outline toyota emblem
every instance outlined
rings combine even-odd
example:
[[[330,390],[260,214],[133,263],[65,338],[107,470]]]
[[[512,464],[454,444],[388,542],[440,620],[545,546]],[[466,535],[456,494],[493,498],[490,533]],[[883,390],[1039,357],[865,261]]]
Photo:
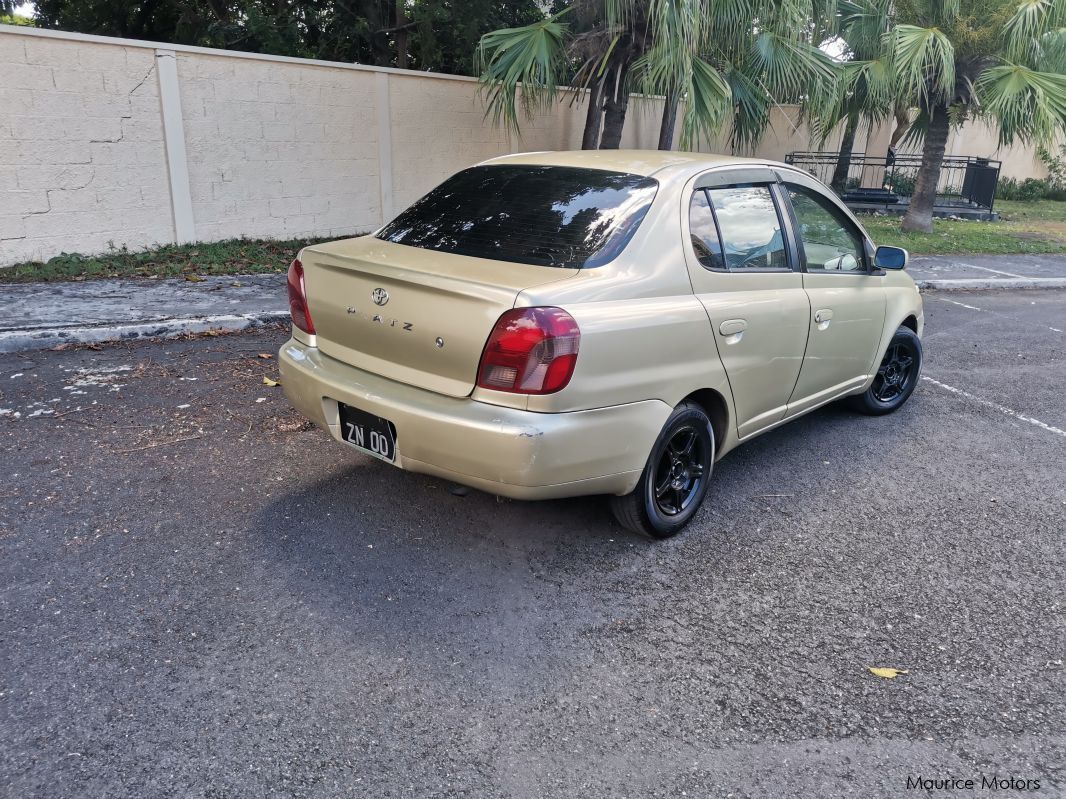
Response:
[[[389,293],[384,289],[379,287],[374,289],[371,294],[372,301],[379,306],[383,306],[389,301]]]

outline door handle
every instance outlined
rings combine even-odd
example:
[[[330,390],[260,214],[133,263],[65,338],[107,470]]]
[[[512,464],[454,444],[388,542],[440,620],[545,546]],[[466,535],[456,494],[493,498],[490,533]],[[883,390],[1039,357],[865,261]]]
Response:
[[[830,309],[819,309],[814,316],[814,321],[819,324],[825,323],[827,324],[833,317],[833,311]]]
[[[747,329],[747,321],[743,319],[731,319],[722,322],[719,327],[720,334],[724,336],[730,336],[741,333]]]

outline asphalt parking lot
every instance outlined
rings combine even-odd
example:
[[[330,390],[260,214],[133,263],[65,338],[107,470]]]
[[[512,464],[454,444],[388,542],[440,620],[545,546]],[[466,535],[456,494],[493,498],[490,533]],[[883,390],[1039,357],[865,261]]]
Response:
[[[706,506],[686,535],[660,544],[632,537],[613,524],[598,498],[523,505],[476,493],[456,497],[443,481],[399,472],[336,444],[289,412],[280,388],[265,386],[283,331],[0,356],[0,794],[6,797],[720,797],[893,797],[923,793],[906,787],[908,777],[1039,779],[1038,797],[1066,792],[1063,586],[1066,570],[1066,290],[926,294],[926,376],[907,407],[891,417],[865,418],[833,405],[735,450],[719,462]],[[872,676],[868,665],[908,670],[892,681]],[[975,790],[944,795],[1009,796],[1011,791]]]

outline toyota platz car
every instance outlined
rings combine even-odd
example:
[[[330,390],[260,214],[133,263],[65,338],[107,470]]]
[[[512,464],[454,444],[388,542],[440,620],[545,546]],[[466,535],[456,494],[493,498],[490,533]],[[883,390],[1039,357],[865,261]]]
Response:
[[[604,494],[624,527],[658,538],[672,536],[693,518],[705,496],[714,463],[737,445],[831,401],[846,398],[861,412],[878,415],[899,409],[916,387],[922,363],[923,304],[913,281],[904,272],[906,250],[876,246],[834,193],[802,170],[765,160],[687,153],[619,150],[527,153],[492,159],[453,175],[373,234],[303,248],[287,275],[293,337],[279,350],[282,382],[291,404],[339,441],[391,464],[511,498],[538,499]]]

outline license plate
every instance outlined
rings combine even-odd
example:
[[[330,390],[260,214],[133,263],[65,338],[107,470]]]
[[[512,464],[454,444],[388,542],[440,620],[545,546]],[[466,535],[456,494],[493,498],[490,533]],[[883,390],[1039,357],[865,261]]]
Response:
[[[395,458],[394,426],[388,420],[342,403],[338,403],[342,439],[364,452],[392,463]]]

